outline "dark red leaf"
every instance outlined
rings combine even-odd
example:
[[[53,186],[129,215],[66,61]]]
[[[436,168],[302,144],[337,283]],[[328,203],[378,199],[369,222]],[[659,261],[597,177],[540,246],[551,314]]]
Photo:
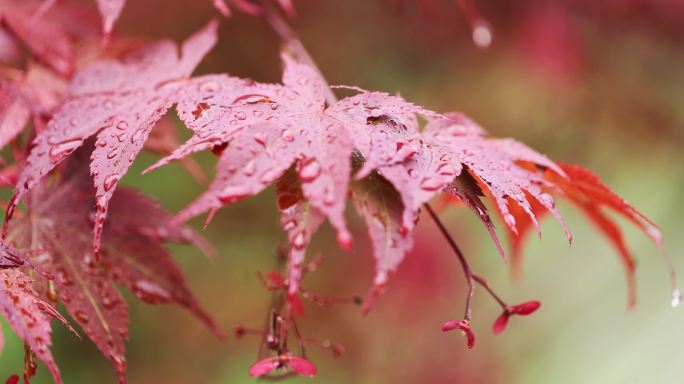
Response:
[[[51,332],[50,319],[52,314],[57,312],[50,305],[40,299],[31,286],[32,282],[29,277],[18,269],[0,269],[0,311],[7,321],[10,327],[22,338],[35,354],[47,367],[50,372],[55,383],[61,384],[62,380],[49,348],[51,344]]]
[[[128,323],[127,304],[115,284],[124,285],[139,298],[149,303],[170,303],[182,305],[194,313],[217,334],[221,332],[197,301],[188,288],[180,270],[163,245],[166,240],[195,244],[200,237],[187,227],[169,225],[172,216],[165,212],[153,201],[132,190],[122,189],[111,201],[111,225],[105,230],[102,246],[102,260],[98,261],[93,257],[90,238],[87,234],[92,224],[90,208],[96,200],[89,192],[90,181],[87,164],[88,153],[84,147],[72,160],[61,167],[55,177],[39,182],[26,199],[30,214],[13,223],[9,236],[22,244],[30,245],[41,250],[31,261],[52,274],[59,298],[65,305],[69,313],[101,351],[114,365],[118,373],[120,382],[125,382],[125,341],[128,336]]]

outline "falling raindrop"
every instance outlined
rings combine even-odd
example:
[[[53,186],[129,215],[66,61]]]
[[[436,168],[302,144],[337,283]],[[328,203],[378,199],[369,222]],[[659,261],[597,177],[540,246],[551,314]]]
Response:
[[[472,29],[472,38],[474,42],[478,47],[483,48],[487,48],[491,45],[493,38],[492,31],[490,25],[484,20],[480,19],[475,22]]]
[[[675,308],[679,306],[681,302],[681,293],[679,289],[680,288],[675,288],[672,293],[672,299],[671,304],[673,308]]]

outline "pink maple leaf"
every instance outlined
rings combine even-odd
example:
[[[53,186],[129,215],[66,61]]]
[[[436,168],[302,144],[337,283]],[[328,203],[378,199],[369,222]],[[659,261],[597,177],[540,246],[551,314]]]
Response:
[[[202,58],[215,43],[217,24],[215,20],[184,42],[179,56],[175,45],[169,41],[162,41],[123,61],[101,61],[77,74],[70,85],[68,98],[55,113],[45,129],[36,136],[33,148],[19,177],[14,197],[8,209],[8,220],[20,198],[50,171],[83,144],[84,140],[92,136],[97,136],[90,167],[96,190],[97,210],[95,220],[93,245],[96,255],[99,251],[101,235],[109,201],[112,197],[118,183],[142,148],[154,124],[184,93],[184,87],[189,85],[188,77]]]

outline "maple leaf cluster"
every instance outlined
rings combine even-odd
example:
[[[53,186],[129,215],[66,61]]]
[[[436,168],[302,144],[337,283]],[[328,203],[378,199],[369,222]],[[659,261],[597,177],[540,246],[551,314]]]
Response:
[[[119,59],[95,55],[85,67],[75,61],[69,32],[57,26],[70,18],[37,24],[34,18],[47,18],[54,2],[45,2],[38,9],[9,2],[0,13],[8,44],[0,56],[12,58],[14,47],[25,46],[31,58],[26,68],[2,66],[0,97],[0,147],[10,146],[15,161],[2,169],[0,184],[14,187],[14,195],[9,202],[0,250],[0,307],[2,314],[59,383],[61,379],[50,351],[50,318],[67,322],[53,307],[62,302],[70,316],[116,368],[120,382],[125,382],[125,341],[128,336],[127,304],[116,286],[123,286],[144,302],[177,304],[191,311],[219,336],[221,332],[191,293],[179,269],[164,246],[165,241],[193,244],[208,251],[210,246],[182,222],[209,211],[207,223],[219,208],[256,194],[275,184],[282,225],[289,242],[286,273],[277,285],[291,308],[300,308],[301,280],[306,264],[306,247],[325,219],[336,229],[339,246],[349,249],[352,239],[344,214],[349,200],[366,222],[377,269],[365,307],[368,311],[412,245],[412,234],[422,207],[439,194],[474,211],[484,224],[503,258],[504,254],[485,200],[489,200],[504,222],[511,241],[514,265],[519,261],[522,239],[533,228],[540,232],[538,218],[550,212],[572,237],[556,207],[554,195],[562,196],[578,206],[617,247],[630,281],[630,306],[635,302],[634,263],[617,226],[604,212],[608,208],[630,220],[661,245],[661,236],[656,226],[608,188],[594,174],[577,166],[558,163],[514,140],[490,138],[482,127],[460,113],[437,113],[390,94],[350,88],[357,93],[338,101],[316,68],[288,49],[282,55],[284,70],[281,84],[266,84],[218,73],[192,77],[193,71],[216,42],[218,21],[211,21],[179,46],[166,39],[143,47]],[[162,210],[151,198],[117,184],[143,149],[166,155],[146,171],[209,149],[217,155],[216,176],[204,193],[175,216]],[[272,349],[278,353],[254,365],[249,373],[258,377],[283,367],[310,376],[317,371],[308,360],[291,354],[281,339]],[[472,283],[483,285],[501,305],[504,311],[493,327],[495,334],[503,330],[512,315],[529,315],[540,306],[535,301],[512,306],[502,301],[482,278],[472,272],[454,242],[472,291]],[[172,106],[193,136],[181,146],[162,118]],[[109,34],[125,1],[98,1],[105,34]],[[459,329],[467,334],[469,347],[474,344],[469,305],[464,320],[446,322],[443,330]],[[231,4],[246,12],[263,12],[256,2],[232,0]],[[60,32],[49,45],[44,37],[52,28]],[[290,1],[278,2],[286,13],[294,13]],[[213,1],[219,10],[228,15],[226,2]],[[31,141],[21,138],[26,130]],[[22,200],[26,209],[16,210]]]

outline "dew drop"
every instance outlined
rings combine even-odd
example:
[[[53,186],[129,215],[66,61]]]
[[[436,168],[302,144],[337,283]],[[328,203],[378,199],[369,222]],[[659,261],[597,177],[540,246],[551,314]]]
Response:
[[[108,152],[106,156],[108,160],[109,159],[112,159],[116,157],[118,155],[119,151],[119,147],[117,146]]]
[[[297,221],[293,219],[289,220],[287,220],[287,221],[283,223],[283,228],[285,231],[289,231],[294,229],[297,225]]]
[[[436,169],[437,173],[443,176],[453,176],[455,173],[453,166],[449,163],[443,163]]]
[[[412,146],[406,145],[402,143],[397,143],[397,145],[396,152],[394,157],[399,161],[403,161],[407,159],[416,153],[416,151]]]
[[[319,162],[315,159],[304,160],[299,170],[299,174],[300,178],[303,182],[309,182],[315,180],[319,176],[321,172],[321,168]]]
[[[324,204],[325,204],[329,206],[334,204],[335,202],[335,196],[333,192],[330,188],[325,188],[324,193],[324,201],[323,199]]]
[[[255,174],[256,170],[256,165],[254,161],[252,160],[245,165],[243,169],[243,173],[244,175],[249,177]]]
[[[240,111],[236,113],[235,116],[238,120],[245,120],[246,118],[246,116],[244,112]]]
[[[550,194],[546,193],[542,193],[539,197],[543,205],[547,207],[555,208],[555,203],[554,199]]]
[[[84,312],[81,310],[76,310],[74,314],[74,317],[81,323],[87,323],[90,319],[88,315]]]
[[[244,185],[229,185],[224,188],[221,192],[218,197],[220,201],[224,204],[230,204],[250,195],[251,193],[251,189]]]
[[[259,180],[262,184],[268,184],[274,180],[277,176],[278,172],[278,168],[272,168],[274,169],[269,169],[263,172],[260,177]]]
[[[281,137],[283,141],[289,142],[293,142],[295,138],[295,137],[292,131],[288,129],[284,129],[281,133]]]
[[[305,236],[306,236],[304,231],[300,231],[300,232],[296,234],[292,240],[292,245],[295,249],[299,250],[303,249],[306,245],[306,240]]]
[[[337,236],[336,235],[338,244],[342,249],[346,250],[350,250],[352,247],[352,238],[351,234],[347,231],[338,231]]]
[[[117,354],[113,353],[110,356],[110,358],[114,364],[117,371],[118,372],[124,372],[126,369],[126,362],[125,358]]]
[[[49,151],[48,154],[52,162],[58,162],[62,160],[66,156],[70,154],[83,144],[83,139],[70,139],[58,143],[52,146]]]
[[[218,83],[215,81],[207,81],[202,83],[198,86],[198,90],[201,92],[214,92],[218,91],[220,87]]]
[[[118,301],[114,299],[108,295],[104,295],[106,296],[103,296],[102,301],[103,306],[107,309],[111,309],[116,306],[117,302]]]
[[[133,292],[136,297],[143,301],[150,303],[155,303],[161,301],[166,301],[171,299],[172,297],[168,291],[157,284],[146,280],[139,280],[134,283],[133,288]]]
[[[267,139],[266,135],[260,132],[256,132],[253,137],[256,142],[260,145],[265,146],[266,144]]]
[[[436,191],[440,189],[444,186],[444,183],[440,180],[436,178],[428,177],[423,180],[420,185],[421,188],[427,191]]]
[[[504,215],[504,220],[509,227],[514,227],[516,226],[516,222],[515,218],[512,214],[508,213]]]
[[[120,130],[126,130],[128,127],[128,122],[127,122],[123,120],[117,123],[116,128]]]
[[[115,174],[111,174],[106,177],[103,184],[103,187],[105,191],[109,191],[110,190],[115,186],[119,179],[119,175]]]
[[[59,284],[64,286],[68,286],[73,284],[73,282],[70,277],[66,272],[65,270],[61,269],[59,269],[56,274],[56,279]]]

